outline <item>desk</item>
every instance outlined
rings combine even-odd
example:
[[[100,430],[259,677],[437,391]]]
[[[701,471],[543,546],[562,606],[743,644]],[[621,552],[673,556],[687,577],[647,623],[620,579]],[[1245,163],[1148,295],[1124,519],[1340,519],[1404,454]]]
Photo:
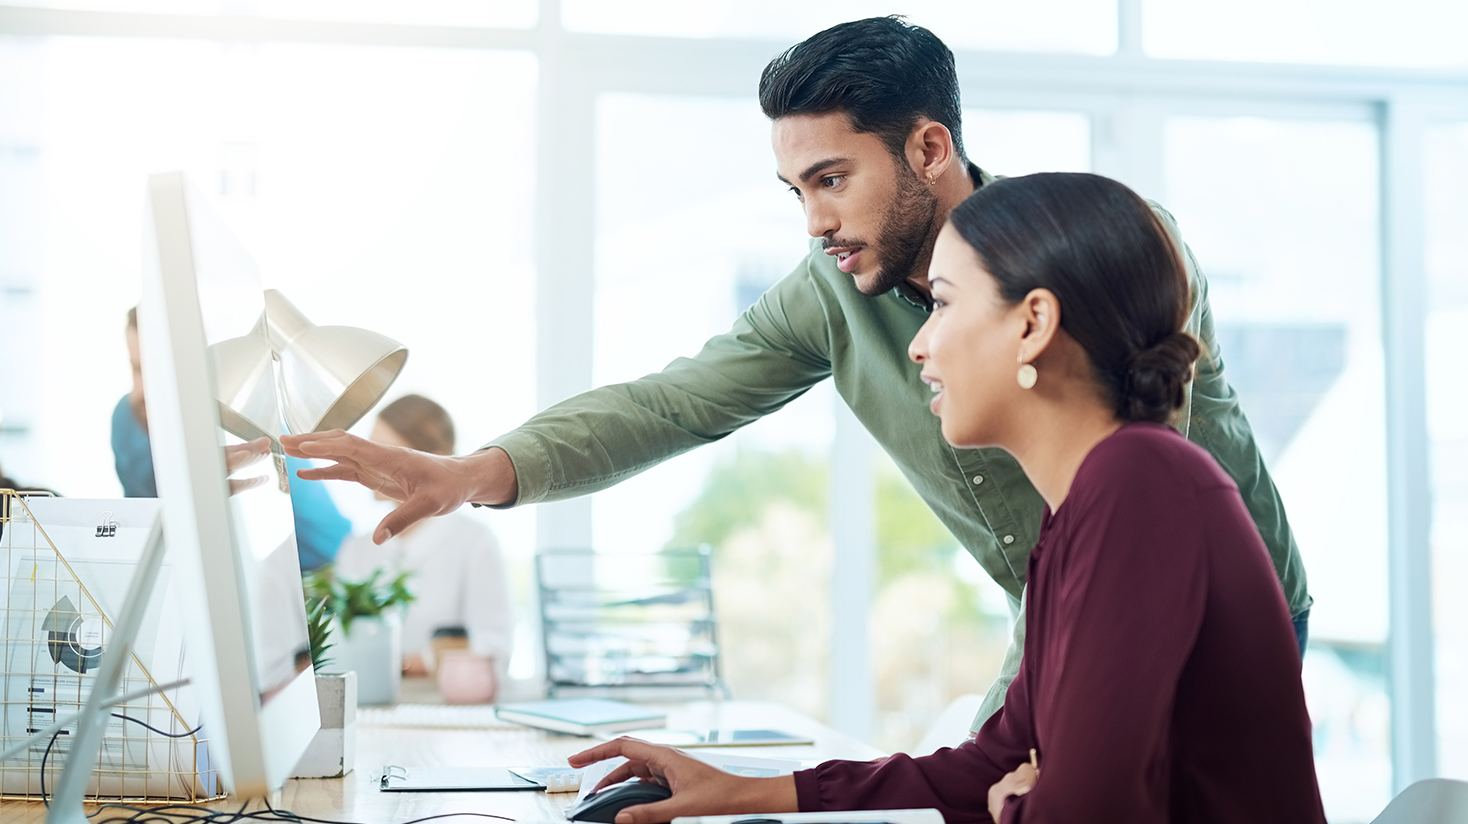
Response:
[[[531,766],[563,764],[568,756],[593,744],[594,740],[529,729],[444,729],[358,725],[357,770],[340,779],[290,780],[272,805],[301,814],[367,824],[388,824],[445,812],[482,812],[508,816],[521,821],[564,821],[564,812],[575,799],[575,793],[551,794],[536,792],[465,793],[381,793],[374,782],[383,763],[410,766]],[[884,754],[784,706],[764,702],[708,701],[665,705],[669,728],[781,728],[813,738],[814,745],[736,748],[724,751],[762,757],[814,761],[838,758],[864,761]],[[44,824],[45,808],[38,802],[0,802],[0,820],[7,824]],[[208,805],[219,808],[238,808],[227,801]]]

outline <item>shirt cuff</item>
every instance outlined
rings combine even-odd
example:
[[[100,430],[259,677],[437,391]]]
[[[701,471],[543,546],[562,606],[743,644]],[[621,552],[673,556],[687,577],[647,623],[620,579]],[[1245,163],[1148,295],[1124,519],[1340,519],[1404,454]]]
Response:
[[[823,811],[824,807],[820,801],[819,786],[817,775],[818,769],[795,771],[793,775],[796,787],[798,811],[803,812]]]
[[[508,509],[516,506],[537,503],[546,498],[550,484],[551,463],[549,454],[536,436],[522,430],[515,430],[490,442],[478,451],[496,447],[505,451],[511,461],[516,476],[517,488],[517,499],[503,504],[473,504],[473,506],[495,509]]]

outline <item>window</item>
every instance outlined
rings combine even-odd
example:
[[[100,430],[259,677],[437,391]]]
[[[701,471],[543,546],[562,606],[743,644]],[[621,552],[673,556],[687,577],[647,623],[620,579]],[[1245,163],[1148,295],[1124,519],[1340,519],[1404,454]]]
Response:
[[[1314,599],[1304,677],[1314,728],[1318,775],[1328,818],[1370,820],[1391,797],[1390,738],[1384,675],[1384,645],[1387,629],[1384,398],[1380,325],[1376,134],[1369,122],[1293,121],[1256,118],[1176,117],[1166,122],[1164,133],[1165,200],[1207,278],[1226,374],[1239,397],[1282,497],[1305,564]]]
[[[839,22],[899,13],[937,33],[951,48],[1107,54],[1116,49],[1116,0],[1032,0],[1024,3],[978,0],[955,3],[939,0],[908,0],[896,3],[853,0],[838,4],[808,0],[781,3],[774,0],[708,0],[694,4],[672,0],[564,0],[562,16],[565,27],[573,31],[706,38],[721,37],[771,39],[795,43]]]
[[[537,22],[536,0],[416,0],[410,3],[393,0],[247,0],[240,2],[229,0],[15,0],[6,5],[74,10],[207,16],[222,15],[257,17],[271,19],[446,26],[488,26],[508,28],[530,28]]]
[[[1468,691],[1468,602],[1461,596],[1468,581],[1468,413],[1468,393],[1461,378],[1468,359],[1468,244],[1462,229],[1468,222],[1468,123],[1430,129],[1425,152],[1427,263],[1429,283],[1429,313],[1425,334],[1428,417],[1434,491],[1432,536],[1440,772],[1447,777],[1468,778],[1468,708],[1460,698]]]
[[[799,205],[776,178],[768,122],[753,99],[606,94],[597,103],[597,209],[594,383],[627,381],[661,369],[675,357],[694,355],[708,338],[728,330],[737,315],[806,257],[808,237]],[[725,677],[738,697],[779,700],[822,718],[826,712],[831,544],[826,515],[828,459],[832,441],[834,393],[826,382],[771,416],[714,445],[675,458],[593,497],[595,546],[604,552],[711,543]]]
[[[442,402],[458,422],[460,449],[471,450],[533,412],[534,271],[531,254],[532,167],[508,159],[524,156],[525,123],[533,122],[535,60],[522,54],[324,45],[229,46],[211,42],[52,38],[29,46],[0,40],[0,100],[28,103],[6,111],[0,144],[0,236],[6,240],[0,274],[7,359],[23,360],[21,370],[6,369],[0,403],[13,410],[1,441],[7,473],[73,496],[113,497],[120,494],[109,442],[110,412],[129,386],[123,315],[138,300],[147,175],[182,168],[214,201],[257,259],[265,286],[280,288],[315,322],[370,328],[403,342],[413,353],[391,396],[417,390]],[[331,492],[359,531],[368,530],[383,513],[368,492],[340,483]],[[533,544],[533,515],[515,511],[493,523],[509,555],[527,556]]]
[[[1468,54],[1462,47],[1462,35],[1468,25],[1468,7],[1457,0],[1362,0],[1346,3],[1323,0],[1143,0],[1143,44],[1148,55],[1169,58],[1380,66],[1461,67],[1468,63]]]

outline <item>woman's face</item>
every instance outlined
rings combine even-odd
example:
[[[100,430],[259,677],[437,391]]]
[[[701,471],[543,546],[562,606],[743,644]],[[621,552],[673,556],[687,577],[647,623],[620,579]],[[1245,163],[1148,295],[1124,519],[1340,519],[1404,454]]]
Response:
[[[998,445],[1023,391],[1016,381],[1019,346],[1027,325],[1020,305],[1009,306],[1000,296],[996,280],[982,267],[979,257],[950,225],[943,228],[937,239],[929,272],[935,308],[908,348],[911,359],[922,365],[922,378],[934,392],[929,408],[940,418],[942,434],[949,443],[962,447]]]

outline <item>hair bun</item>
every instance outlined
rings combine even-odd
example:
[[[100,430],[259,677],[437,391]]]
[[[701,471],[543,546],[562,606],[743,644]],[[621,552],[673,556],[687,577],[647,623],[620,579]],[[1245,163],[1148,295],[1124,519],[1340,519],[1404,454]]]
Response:
[[[1200,352],[1199,344],[1191,335],[1175,331],[1146,349],[1139,350],[1130,355],[1125,362],[1118,407],[1119,416],[1126,421],[1166,422],[1185,401],[1185,387],[1192,377],[1193,365]]]

